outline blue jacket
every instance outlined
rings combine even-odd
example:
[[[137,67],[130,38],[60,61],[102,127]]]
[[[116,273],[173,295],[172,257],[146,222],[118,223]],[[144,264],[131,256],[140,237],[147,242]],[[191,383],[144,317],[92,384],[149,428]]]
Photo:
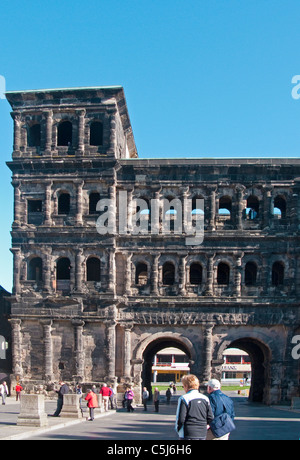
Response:
[[[235,415],[234,407],[232,399],[230,398],[219,390],[217,390],[212,393],[208,395],[210,403],[214,416],[215,417],[219,416],[225,412],[232,418],[232,421],[234,419]],[[225,405],[225,410],[224,408]]]

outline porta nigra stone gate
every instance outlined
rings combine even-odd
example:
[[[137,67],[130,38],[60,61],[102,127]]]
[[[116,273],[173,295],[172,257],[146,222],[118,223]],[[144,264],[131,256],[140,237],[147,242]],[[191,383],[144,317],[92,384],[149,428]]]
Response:
[[[138,159],[123,87],[93,87],[85,88],[8,92],[6,96],[13,110],[14,138],[12,161],[8,162],[14,191],[14,221],[12,225],[12,251],[14,258],[14,285],[11,306],[13,381],[20,379],[28,386],[43,385],[47,388],[60,379],[87,385],[105,382],[120,385],[133,384],[139,400],[142,385],[150,385],[152,356],[163,348],[174,345],[189,356],[191,370],[204,385],[211,377],[220,378],[224,350],[230,346],[243,349],[250,355],[252,363],[251,400],[271,404],[299,396],[299,361],[293,357],[293,337],[300,334],[299,298],[300,294],[300,159]],[[186,227],[180,224],[189,213],[192,227],[197,228],[197,216],[203,216],[204,236],[202,243],[188,244]],[[164,200],[172,204],[168,210],[151,206]],[[177,204],[191,202],[190,211],[181,213]],[[148,209],[141,210],[138,199],[147,203]],[[126,222],[126,228],[119,226],[120,214]],[[203,209],[198,209],[198,200],[205,200]]]

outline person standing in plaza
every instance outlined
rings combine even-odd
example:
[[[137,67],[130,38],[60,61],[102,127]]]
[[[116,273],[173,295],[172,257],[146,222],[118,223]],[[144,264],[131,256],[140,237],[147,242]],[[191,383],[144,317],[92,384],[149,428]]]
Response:
[[[147,404],[149,397],[149,393],[146,387],[143,388],[142,397],[142,402],[144,406],[144,411],[147,411]]]
[[[178,403],[176,415],[176,421],[175,428],[180,438],[186,440],[206,440],[207,432],[207,427],[214,418],[208,397],[198,392],[200,384],[198,378],[193,374],[183,376],[182,381],[183,387],[186,394],[180,397]]]
[[[94,409],[98,407],[98,401],[97,394],[95,394],[91,389],[89,390],[88,391],[87,395],[85,398],[86,401],[88,401],[88,405],[89,411],[90,416],[89,421],[93,421],[94,419]]]
[[[8,389],[8,385],[7,387],[6,381],[3,381],[0,386],[0,395],[2,399],[2,405],[5,405],[6,403],[6,398],[9,392]]]
[[[20,397],[21,393],[22,389],[23,391],[23,386],[22,388],[21,384],[17,383],[15,388],[16,394],[16,401],[18,401]]]
[[[160,395],[160,393],[157,387],[156,387],[154,392],[153,399],[154,404],[155,408],[155,412],[159,412]]]
[[[101,394],[104,402],[104,408],[105,412],[108,412],[109,408],[109,399],[112,394],[112,390],[108,387],[107,388],[107,384],[103,384],[103,385],[100,391],[100,396]]]
[[[134,397],[134,392],[132,387],[131,387],[126,391],[125,398],[127,402],[127,412],[132,412],[134,411],[134,407],[133,409],[132,405]]]
[[[60,386],[60,389],[56,391],[58,395],[57,406],[57,408],[53,416],[56,417],[60,416],[60,413],[62,409],[63,405],[63,399],[64,395],[69,393],[69,388],[67,384],[65,382],[61,381],[59,382]]]
[[[230,430],[235,429],[233,421],[235,416],[234,405],[232,399],[230,398],[221,391],[221,385],[219,381],[215,379],[211,379],[207,385],[207,391],[213,413],[215,418],[214,423],[219,418],[223,416],[222,424],[227,424],[221,429],[226,431],[226,427],[228,424],[228,432],[220,436],[215,435],[213,426],[208,430],[207,437],[208,440],[229,440]]]

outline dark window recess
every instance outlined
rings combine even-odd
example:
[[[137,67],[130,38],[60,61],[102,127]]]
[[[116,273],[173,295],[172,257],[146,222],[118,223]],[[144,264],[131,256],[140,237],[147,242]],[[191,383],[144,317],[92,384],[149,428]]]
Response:
[[[147,265],[144,263],[139,263],[136,268],[136,275],[135,284],[140,285],[146,285],[147,283],[148,278],[147,273]]]
[[[38,213],[42,212],[42,200],[28,200],[28,213]]]
[[[100,194],[98,193],[91,193],[89,197],[89,214],[94,214],[98,211],[96,211],[97,203],[99,202],[100,198]]]
[[[58,132],[57,145],[60,146],[72,146],[72,123],[68,121],[64,121],[59,124],[58,128]]]
[[[166,285],[174,285],[175,281],[175,268],[173,264],[171,263],[165,263],[163,267],[163,284]]]
[[[58,201],[58,214],[69,214],[70,212],[70,195],[67,193],[63,193],[59,196]]]
[[[103,124],[101,123],[102,122],[96,121],[90,124],[90,145],[93,146],[99,146],[103,145]]]
[[[100,280],[100,260],[97,258],[92,257],[87,260],[87,281],[99,282]]]
[[[248,286],[252,286],[256,285],[257,277],[257,266],[256,264],[252,262],[248,262],[245,267],[245,285]]]
[[[30,147],[40,147],[41,145],[41,128],[40,124],[34,124],[34,125],[28,128],[27,135],[27,145]]]
[[[43,209],[43,204],[42,200],[28,200],[27,203],[27,223],[29,224],[36,225],[40,225],[43,223],[43,219],[44,217],[42,213]]]
[[[198,285],[202,283],[202,267],[200,264],[194,263],[190,266],[190,284],[194,285]]]
[[[26,280],[39,282],[42,281],[42,274],[43,266],[42,259],[38,257],[34,258],[32,258],[29,262],[28,267],[27,278],[28,279]]]
[[[230,270],[229,266],[225,263],[221,263],[218,265],[217,278],[217,283],[220,285],[227,285],[229,284],[230,274]]]
[[[276,262],[273,264],[272,271],[272,285],[275,286],[280,286],[284,284],[284,265],[280,262]]]
[[[56,277],[57,275],[57,280],[70,280],[70,273],[71,269],[70,260],[67,258],[62,258],[58,260],[57,265],[57,270]]]

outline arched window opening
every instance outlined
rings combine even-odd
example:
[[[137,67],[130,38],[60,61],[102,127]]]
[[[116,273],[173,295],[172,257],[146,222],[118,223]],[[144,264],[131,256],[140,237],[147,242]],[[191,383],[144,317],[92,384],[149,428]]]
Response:
[[[224,263],[220,262],[222,263],[219,263],[217,273],[217,283],[220,285],[229,285],[230,275],[230,266],[229,268],[228,264]]]
[[[42,274],[43,266],[42,259],[38,257],[35,257],[30,260],[28,265],[27,278],[28,281],[32,281],[41,282],[42,280]]]
[[[277,216],[278,219],[285,219],[286,217],[286,202],[285,198],[281,196],[277,196],[274,200],[274,216]]]
[[[27,129],[27,145],[30,147],[40,147],[41,145],[41,128],[40,124],[35,124]]]
[[[148,269],[146,264],[144,263],[139,263],[136,268],[136,272],[135,283],[138,285],[143,286],[141,285],[146,285],[148,280]]]
[[[97,204],[100,200],[100,194],[96,192],[94,192],[90,194],[89,199],[89,214],[94,214],[98,211],[96,211]]]
[[[99,121],[95,121],[91,123],[90,128],[90,145],[93,146],[99,146],[103,145],[103,124]]]
[[[70,195],[67,193],[61,193],[58,199],[58,214],[61,215],[65,215],[70,213]]]
[[[70,280],[70,275],[71,267],[70,260],[67,258],[62,258],[57,261],[56,279],[59,280]]]
[[[165,263],[163,267],[163,284],[166,285],[174,285],[175,283],[175,268],[173,264],[171,263]]]
[[[194,285],[198,285],[202,283],[202,266],[198,263],[192,263],[190,267],[190,284]]]
[[[257,265],[253,262],[247,262],[245,268],[245,285],[248,286],[252,286],[256,285],[257,277]]]
[[[257,197],[252,195],[248,197],[247,201],[246,216],[249,220],[253,220],[257,218],[259,215],[259,201]]]
[[[231,216],[232,206],[232,202],[231,197],[227,196],[224,196],[220,198],[219,203],[219,216]]]
[[[59,124],[58,129],[58,136],[57,145],[60,146],[71,146],[72,144],[72,123],[69,121],[64,121]]]
[[[284,264],[281,262],[276,262],[273,264],[272,271],[272,285],[275,286],[280,286],[284,284]]]
[[[98,258],[94,257],[90,257],[87,261],[86,263],[87,275],[87,281],[99,282],[100,280],[100,261]]]

